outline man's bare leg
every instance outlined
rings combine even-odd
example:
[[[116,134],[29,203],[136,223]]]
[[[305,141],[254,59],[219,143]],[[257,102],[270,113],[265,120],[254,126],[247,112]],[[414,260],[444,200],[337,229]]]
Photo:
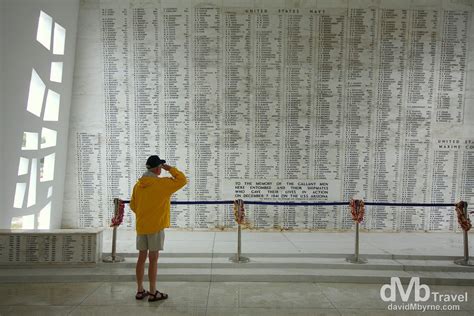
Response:
[[[137,288],[137,292],[141,292],[144,290],[143,285],[144,273],[146,260],[148,252],[147,250],[140,250],[136,265],[136,276]]]
[[[150,287],[149,292],[153,294],[156,293],[157,268],[157,264],[159,255],[159,251],[149,251],[149,264],[148,271],[149,285]]]

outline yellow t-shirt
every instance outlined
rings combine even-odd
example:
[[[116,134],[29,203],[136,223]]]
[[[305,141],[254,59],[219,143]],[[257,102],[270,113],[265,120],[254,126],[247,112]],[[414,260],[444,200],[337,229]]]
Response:
[[[142,176],[137,182],[134,187],[130,203],[130,207],[136,215],[136,230],[138,235],[152,234],[160,231],[170,226],[170,201],[172,194],[187,184],[187,180],[184,174],[173,166],[169,171],[172,177],[158,177],[150,173],[150,176],[146,175]]]

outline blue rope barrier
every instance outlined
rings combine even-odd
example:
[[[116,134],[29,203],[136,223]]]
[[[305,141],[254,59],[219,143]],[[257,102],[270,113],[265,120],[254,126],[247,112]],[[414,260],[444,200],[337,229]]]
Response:
[[[231,200],[225,200],[223,201],[171,201],[171,204],[178,205],[188,205],[186,204],[196,205],[203,204],[201,205],[220,204],[232,204],[235,202]]]
[[[364,202],[365,205],[382,206],[396,206],[417,207],[451,207],[455,206],[455,203],[437,203],[433,204],[427,203],[399,203],[379,202]]]
[[[291,206],[330,206],[345,205],[349,205],[349,203],[347,202],[274,202],[254,201],[245,201],[244,199],[244,204],[257,205],[270,205]]]
[[[244,199],[244,203],[248,205],[264,205],[287,206],[334,206],[349,205],[349,202],[277,202],[255,201],[245,201]],[[374,202],[364,202],[365,205],[378,206],[391,206],[414,207],[451,207],[455,206],[455,203],[408,203]],[[225,200],[221,201],[171,201],[171,204],[176,205],[215,205],[232,204],[235,202],[232,200]],[[123,200],[124,203],[130,203],[130,200]]]

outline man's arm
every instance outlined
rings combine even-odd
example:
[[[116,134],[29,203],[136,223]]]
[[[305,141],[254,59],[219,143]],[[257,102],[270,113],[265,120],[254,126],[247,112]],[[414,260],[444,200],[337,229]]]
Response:
[[[135,188],[134,186],[132,193],[132,195],[130,201],[130,205],[129,203],[130,208],[134,213],[135,211],[135,205],[136,207],[134,194],[135,192]]]
[[[161,166],[163,167],[162,168],[167,171],[171,174],[172,178],[168,178],[171,180],[171,185],[170,189],[174,192],[178,191],[178,190],[186,185],[187,181],[186,176],[179,170],[175,167],[170,166],[166,164],[165,164]]]

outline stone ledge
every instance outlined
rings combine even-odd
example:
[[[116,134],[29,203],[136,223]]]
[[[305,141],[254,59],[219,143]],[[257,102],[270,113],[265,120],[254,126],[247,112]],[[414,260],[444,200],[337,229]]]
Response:
[[[103,229],[63,229],[41,230],[9,230],[0,230],[0,266],[11,265],[62,264],[87,264],[100,262],[102,259],[102,249]]]

